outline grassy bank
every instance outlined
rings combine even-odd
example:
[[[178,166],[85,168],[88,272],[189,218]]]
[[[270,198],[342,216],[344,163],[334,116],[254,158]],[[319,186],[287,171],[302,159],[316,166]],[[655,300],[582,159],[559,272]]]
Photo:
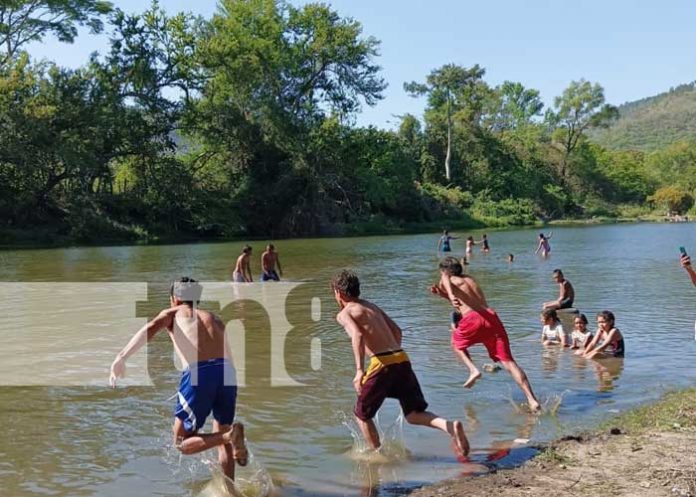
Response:
[[[634,409],[606,422],[595,432],[569,436],[545,446],[537,456],[519,468],[499,471],[481,476],[449,481],[412,492],[412,497],[496,496],[503,495],[512,497],[550,495],[555,497],[574,496],[674,496],[684,497],[696,495],[696,424],[696,387],[684,391],[668,393],[658,402]]]

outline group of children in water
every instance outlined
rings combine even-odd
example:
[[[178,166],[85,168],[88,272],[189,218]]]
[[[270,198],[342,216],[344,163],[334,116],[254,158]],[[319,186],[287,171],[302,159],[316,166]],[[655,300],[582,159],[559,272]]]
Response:
[[[184,454],[193,454],[216,448],[223,473],[233,480],[235,465],[246,466],[248,454],[246,449],[243,424],[235,421],[237,392],[232,355],[225,338],[225,324],[217,315],[198,308],[202,287],[192,278],[182,278],[172,284],[170,290],[170,306],[140,329],[118,354],[111,365],[110,382],[113,387],[124,376],[126,360],[162,330],[168,333],[179,358],[185,366],[178,391],[173,426],[174,445]],[[334,297],[340,309],[336,319],[350,338],[356,373],[352,382],[357,395],[354,413],[365,440],[372,449],[379,449],[381,442],[374,418],[386,398],[398,399],[407,423],[434,428],[450,435],[456,456],[465,459],[470,449],[461,421],[442,418],[430,411],[408,355],[402,348],[402,330],[381,308],[361,297],[360,281],[355,273],[343,269],[330,281]],[[501,364],[523,392],[531,412],[539,412],[541,408],[524,371],[514,360],[506,330],[495,310],[490,307],[479,284],[464,269],[464,263],[455,257],[446,257],[438,264],[439,278],[430,288],[431,293],[448,301],[454,311],[451,340],[452,349],[470,372],[464,387],[471,388],[483,376],[468,352],[472,346],[483,345],[492,360]],[[572,286],[557,269],[553,274],[560,287],[559,299],[546,303],[542,316],[543,325],[542,340],[545,345],[571,346],[580,355],[591,358],[608,351],[613,357],[624,357],[624,342],[611,311],[602,311],[597,316],[598,330],[594,336],[587,331],[587,319],[582,313],[576,317],[573,333],[567,338],[555,310],[571,306],[574,295]],[[262,257],[263,279],[278,279],[274,269],[281,269],[275,248],[270,243]],[[245,246],[237,262],[233,282],[252,282],[249,265],[251,247]],[[445,232],[437,246],[444,251],[451,251],[450,240],[456,239]],[[467,252],[478,242],[487,252],[490,248],[486,235],[479,242],[468,237]],[[214,420],[212,434],[198,433],[211,413]],[[548,255],[548,236],[540,237],[540,250]]]
[[[597,332],[593,335],[588,329],[588,320],[585,314],[576,314],[574,318],[574,325],[572,333],[568,336],[566,333],[555,309],[544,309],[541,314],[540,319],[543,326],[541,337],[541,341],[544,346],[561,346],[576,350],[575,354],[587,358],[593,358],[600,354],[618,358],[624,357],[625,353],[624,339],[619,329],[615,327],[615,317],[612,312],[605,310],[597,313]]]

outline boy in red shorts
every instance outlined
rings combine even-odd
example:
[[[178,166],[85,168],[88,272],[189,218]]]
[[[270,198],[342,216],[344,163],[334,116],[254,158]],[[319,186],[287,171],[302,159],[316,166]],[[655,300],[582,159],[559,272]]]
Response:
[[[493,362],[501,362],[502,366],[509,372],[525,394],[531,411],[540,410],[540,405],[533,393],[526,375],[513,359],[506,330],[495,311],[489,308],[482,290],[473,278],[463,273],[463,267],[457,259],[448,257],[439,264],[441,275],[440,282],[431,287],[431,292],[448,300],[453,304],[461,316],[456,328],[452,334],[452,347],[470,371],[470,376],[464,384],[465,388],[471,388],[482,375],[471,359],[467,349],[471,346],[480,343],[485,346]]]
[[[356,372],[353,382],[358,397],[354,412],[363,435],[371,448],[378,449],[381,445],[378,432],[373,419],[385,399],[389,397],[399,399],[407,423],[428,426],[448,433],[454,440],[457,456],[466,456],[469,451],[469,445],[461,422],[447,420],[427,411],[427,404],[408,357],[401,347],[402,333],[399,327],[377,306],[360,298],[360,285],[358,277],[352,272],[343,270],[331,280],[335,298],[341,309],[336,318],[351,338],[352,348],[356,366]],[[370,356],[369,367],[364,371],[364,361],[366,353]]]

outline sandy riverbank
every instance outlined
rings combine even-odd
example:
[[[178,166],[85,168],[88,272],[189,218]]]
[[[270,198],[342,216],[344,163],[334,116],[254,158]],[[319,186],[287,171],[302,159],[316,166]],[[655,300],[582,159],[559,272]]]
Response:
[[[659,402],[630,411],[606,423],[597,432],[565,437],[545,447],[536,457],[519,468],[494,472],[483,476],[453,480],[420,489],[412,493],[411,497],[497,496],[504,497],[539,496],[647,496],[696,497],[696,387],[687,390],[668,394]]]

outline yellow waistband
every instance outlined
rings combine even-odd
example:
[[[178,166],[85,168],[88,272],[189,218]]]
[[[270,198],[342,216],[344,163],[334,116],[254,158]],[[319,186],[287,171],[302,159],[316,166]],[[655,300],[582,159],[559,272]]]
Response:
[[[410,360],[408,356],[403,350],[377,355],[370,357],[368,368],[363,378],[363,383],[370,377],[386,366],[407,362]]]

